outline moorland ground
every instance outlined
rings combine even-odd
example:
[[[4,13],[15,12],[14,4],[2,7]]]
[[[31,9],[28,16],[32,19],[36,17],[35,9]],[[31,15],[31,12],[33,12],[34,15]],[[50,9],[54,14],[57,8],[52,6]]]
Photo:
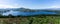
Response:
[[[0,24],[60,24],[60,16],[21,16],[23,17],[19,17],[9,18],[0,18]]]

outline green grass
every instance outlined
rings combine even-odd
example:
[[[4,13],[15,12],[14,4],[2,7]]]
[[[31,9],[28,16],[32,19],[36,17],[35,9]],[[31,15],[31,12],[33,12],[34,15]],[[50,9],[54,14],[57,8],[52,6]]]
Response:
[[[36,16],[32,17],[33,16],[29,17],[25,17],[13,18],[11,20],[12,24],[16,24],[14,23],[21,24],[60,24],[60,16]],[[0,18],[0,20],[5,20],[7,21],[3,21],[2,23],[5,24],[9,24],[9,21],[8,23],[9,19],[10,18]],[[8,22],[7,20],[8,19]],[[14,21],[15,20],[17,21]],[[1,22],[0,23],[1,24]]]

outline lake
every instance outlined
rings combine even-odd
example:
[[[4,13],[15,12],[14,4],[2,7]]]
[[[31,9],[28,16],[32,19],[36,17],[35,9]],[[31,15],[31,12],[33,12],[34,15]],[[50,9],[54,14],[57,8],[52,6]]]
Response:
[[[4,15],[8,16],[10,14],[14,16],[21,15],[25,16],[29,15],[33,15],[42,14],[57,14],[54,12],[49,12],[43,11],[31,12],[26,12],[16,11],[12,11],[11,9],[11,11],[3,13],[2,15]]]

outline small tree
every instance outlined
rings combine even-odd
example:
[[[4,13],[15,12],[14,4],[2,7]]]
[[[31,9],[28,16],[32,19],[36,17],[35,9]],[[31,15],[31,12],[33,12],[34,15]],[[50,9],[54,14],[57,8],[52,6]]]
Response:
[[[10,19],[12,16],[12,14],[7,15],[9,16]]]
[[[2,16],[4,15],[0,14],[0,18],[4,17]]]

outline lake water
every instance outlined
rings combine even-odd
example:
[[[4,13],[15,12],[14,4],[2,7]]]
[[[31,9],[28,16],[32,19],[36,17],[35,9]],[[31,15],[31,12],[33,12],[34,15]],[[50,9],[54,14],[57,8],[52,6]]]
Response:
[[[42,14],[57,14],[54,12],[47,12],[43,11],[33,12],[26,12],[14,11],[10,10],[12,11],[10,11],[2,14],[8,16],[10,14],[14,16],[21,15],[25,15],[25,16],[29,15],[33,15]]]

